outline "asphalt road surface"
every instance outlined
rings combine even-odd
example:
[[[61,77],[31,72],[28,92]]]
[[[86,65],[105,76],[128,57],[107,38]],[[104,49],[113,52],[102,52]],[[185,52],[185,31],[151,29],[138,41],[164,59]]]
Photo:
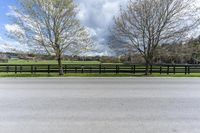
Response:
[[[0,80],[0,133],[200,133],[200,79],[196,78],[57,78],[40,78],[36,79],[32,78],[21,78],[17,79],[13,78],[4,78]]]

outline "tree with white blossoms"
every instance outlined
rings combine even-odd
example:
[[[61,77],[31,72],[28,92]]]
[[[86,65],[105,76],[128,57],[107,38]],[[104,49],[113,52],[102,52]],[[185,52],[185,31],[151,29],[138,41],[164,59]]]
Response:
[[[26,44],[39,51],[45,52],[51,55],[55,55],[57,59],[59,68],[59,74],[63,76],[62,56],[67,53],[81,53],[86,51],[90,49],[93,43],[90,38],[90,35],[84,27],[82,26],[77,18],[77,7],[73,0],[19,0],[19,7],[12,7],[13,11],[10,15],[15,19],[13,24],[17,30],[10,30],[9,35],[11,37],[22,43]]]

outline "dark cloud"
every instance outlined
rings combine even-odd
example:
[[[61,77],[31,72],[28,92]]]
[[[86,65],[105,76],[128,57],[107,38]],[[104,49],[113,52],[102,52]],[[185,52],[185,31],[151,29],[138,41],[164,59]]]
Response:
[[[97,47],[96,48],[100,51],[101,55],[104,51],[105,54],[109,54],[108,49],[107,51],[108,47],[105,44],[105,40],[109,34],[109,27],[112,23],[113,19],[113,17],[119,13],[120,5],[124,6],[127,2],[127,0],[76,0],[76,1],[79,6],[79,12],[78,17],[81,21],[84,26],[88,29],[97,43]]]

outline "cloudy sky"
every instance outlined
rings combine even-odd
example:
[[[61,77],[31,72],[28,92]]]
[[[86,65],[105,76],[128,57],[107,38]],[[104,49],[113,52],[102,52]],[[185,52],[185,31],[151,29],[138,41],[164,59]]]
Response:
[[[113,17],[117,15],[119,12],[120,6],[124,6],[126,5],[128,0],[76,0],[74,1],[78,4],[79,12],[78,17],[83,25],[88,29],[93,37],[97,44],[96,49],[98,50],[98,54],[102,55],[100,54],[108,55],[111,53],[108,49],[105,43],[105,40],[109,33],[109,28],[112,24]],[[9,49],[16,48],[23,50],[24,46],[19,44],[16,42],[10,39],[5,36],[6,32],[6,29],[11,30],[17,27],[10,26],[11,22],[10,19],[7,14],[12,11],[8,8],[11,6],[15,6],[17,2],[15,1],[17,0],[0,0],[0,51],[5,51],[5,49]],[[200,0],[194,0],[197,1],[193,4],[197,5],[200,5]]]
[[[108,55],[109,51],[105,51],[106,48],[105,41],[106,36],[110,33],[108,29],[112,22],[114,15],[117,15],[120,6],[124,6],[126,4],[127,0],[75,0],[79,7],[79,12],[78,17],[83,25],[88,29],[97,43],[98,44],[96,47],[100,52],[101,55],[103,53]],[[17,5],[16,4],[16,0],[0,0],[0,13],[1,11],[0,18],[0,50],[4,49],[7,47],[11,48],[13,47],[17,47],[23,50],[23,46],[19,46],[19,44],[9,39],[5,36],[6,32],[6,28],[13,28],[7,25],[11,23],[8,16],[7,15],[10,11],[9,6]],[[3,44],[7,43],[6,44],[6,45]]]

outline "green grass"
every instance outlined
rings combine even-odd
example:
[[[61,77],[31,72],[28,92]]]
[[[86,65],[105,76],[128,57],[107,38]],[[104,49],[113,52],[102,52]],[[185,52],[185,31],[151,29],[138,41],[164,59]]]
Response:
[[[93,74],[83,73],[85,74],[74,73],[66,74],[62,76],[60,76],[57,74],[56,73],[52,74],[36,73],[38,74],[23,73],[19,74],[18,72],[18,74],[12,73],[0,73],[0,77],[129,77],[138,76],[142,76],[142,74],[132,75],[134,74]]]
[[[58,64],[56,60],[42,60],[38,61],[28,60],[22,60],[16,59],[12,59],[7,62],[9,63],[0,63],[1,64],[23,64],[21,65],[26,64]],[[100,64],[100,62],[98,61],[62,61],[63,64]]]
[[[81,74],[72,73],[63,75],[64,76],[60,76],[56,73],[52,74],[36,73],[38,74],[23,73],[19,74],[21,73],[16,74],[14,73],[0,73],[0,77],[144,77],[146,76],[142,73],[134,74],[122,74],[124,73],[118,74],[91,74],[87,73]],[[168,74],[170,75],[164,74],[161,75],[157,73],[155,74],[153,74],[150,76],[147,77],[200,77],[200,73],[196,74],[193,74],[193,73],[189,75],[181,74]]]
[[[152,77],[200,77],[200,73],[193,73],[185,75],[184,73],[181,73],[177,74],[168,74],[170,75],[164,74],[159,75],[161,74],[152,74]]]

